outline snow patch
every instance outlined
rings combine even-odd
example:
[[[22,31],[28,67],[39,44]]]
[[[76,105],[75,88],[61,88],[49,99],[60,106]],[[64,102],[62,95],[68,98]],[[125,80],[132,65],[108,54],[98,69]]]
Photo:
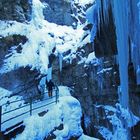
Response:
[[[112,131],[111,133],[107,128],[103,127],[100,127],[99,132],[106,140],[112,140],[113,139],[114,140],[113,137]]]
[[[60,131],[61,130],[58,130],[53,133],[57,135],[57,140],[64,139],[68,139],[72,136],[78,136],[82,135],[82,131],[83,133],[81,126],[81,118],[82,114],[81,107],[79,101],[71,96],[70,95],[68,88],[69,87],[64,87],[62,86],[58,88],[60,92],[63,96],[63,97],[61,96],[58,104],[52,107],[47,114],[42,117],[35,115],[26,119],[25,119],[24,123],[26,127],[22,134],[18,135],[15,140],[34,140],[36,139],[43,140],[44,137],[49,135],[50,131],[54,129],[56,127],[63,123],[64,125],[64,129]],[[64,91],[64,95],[63,93]],[[68,96],[65,96],[66,95]]]
[[[97,62],[98,60],[95,55],[95,52],[93,52],[89,54],[88,57],[85,62],[87,64],[92,63],[92,64]]]
[[[99,140],[99,139],[91,137],[88,136],[83,134],[78,140]]]
[[[11,96],[12,94],[12,92],[5,89],[1,87],[0,88],[0,106],[2,106],[2,113],[6,112],[10,110],[12,110],[18,107],[23,105],[24,103],[24,101],[22,101],[10,104],[10,102],[22,99],[22,97],[20,96]]]
[[[70,88],[69,88],[65,86],[61,86],[57,87],[59,88],[59,95],[60,97],[67,96],[71,96],[70,92]]]
[[[103,136],[105,138],[108,140],[113,139],[113,140],[117,140],[123,138],[123,140],[127,140],[128,138],[128,132],[127,128],[128,129],[136,124],[140,119],[136,116],[130,111],[128,109],[124,109],[120,104],[116,104],[116,108],[111,106],[107,106],[109,105],[104,106],[105,111],[108,119],[109,119],[110,123],[112,123],[113,127],[113,132],[111,132],[107,129],[102,127],[100,128],[100,132]],[[113,113],[111,116],[109,113],[111,110]]]
[[[82,6],[84,6],[88,4],[93,4],[95,0],[74,0],[74,2]]]

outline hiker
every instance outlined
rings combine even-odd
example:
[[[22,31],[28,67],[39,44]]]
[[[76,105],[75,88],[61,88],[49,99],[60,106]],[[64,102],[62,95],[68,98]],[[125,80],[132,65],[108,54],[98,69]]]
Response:
[[[46,84],[48,91],[48,96],[51,97],[52,97],[52,91],[54,86],[55,86],[53,82],[50,80],[49,79],[49,83],[46,79]]]

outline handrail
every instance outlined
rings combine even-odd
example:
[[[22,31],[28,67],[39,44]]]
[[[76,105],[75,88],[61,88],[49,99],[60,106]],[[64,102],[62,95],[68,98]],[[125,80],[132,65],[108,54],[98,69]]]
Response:
[[[46,104],[32,109],[33,110],[31,111],[36,110],[40,108],[44,107],[53,103],[55,103],[55,101],[53,101],[51,102]]]
[[[29,97],[24,99],[19,99],[19,100],[11,101],[11,102],[7,102],[3,104],[1,106],[7,105],[7,104],[12,104],[12,103],[20,102],[21,101],[29,100],[30,98],[36,98],[36,97],[40,97],[41,95],[44,95],[49,92],[44,92],[43,94],[35,95],[36,96]],[[53,91],[57,91],[57,89],[54,89]],[[48,99],[50,99],[49,97]],[[45,93],[45,94],[44,94]]]
[[[25,105],[14,109],[12,110],[10,110],[6,112],[2,113],[2,115],[8,114],[9,113],[23,108],[29,106],[29,104]]]
[[[24,112],[16,116],[10,118],[2,122],[1,124],[3,124],[11,120],[19,117],[25,114],[29,113],[29,111],[25,111],[27,112]]]
[[[1,128],[2,124],[3,124],[14,119],[24,115],[28,113],[30,113],[30,117],[32,115],[32,111],[39,109],[51,104],[55,103],[57,104],[59,100],[58,101],[59,95],[59,90],[57,86],[57,85],[54,86],[56,87],[52,90],[55,91],[55,95],[50,98],[45,98],[41,100],[36,100],[33,98],[40,97],[43,95],[47,94],[49,92],[45,92],[38,95],[27,98],[18,100],[14,101],[8,102],[0,106],[0,130],[1,132]],[[2,113],[2,107],[8,104],[16,103],[22,101],[26,101],[24,100],[28,100],[30,101],[26,104],[20,107],[18,107],[14,109],[10,110],[6,112]],[[29,106],[29,110],[24,112],[24,111],[19,113],[22,113],[20,114],[19,114],[13,117],[9,118],[6,120],[5,119],[2,123],[2,116],[5,116],[3,115],[8,114],[17,110],[19,110],[25,107],[26,107]],[[43,101],[50,100],[54,98],[56,98],[56,100],[42,105],[37,107],[33,107],[33,105],[40,103],[39,102],[41,103]],[[21,121],[23,121],[22,119]]]

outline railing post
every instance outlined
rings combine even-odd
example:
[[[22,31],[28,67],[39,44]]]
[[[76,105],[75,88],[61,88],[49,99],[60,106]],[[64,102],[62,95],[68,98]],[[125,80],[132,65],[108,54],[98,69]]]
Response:
[[[56,105],[57,103],[57,88],[56,90]]]
[[[30,98],[30,116],[32,116],[32,98]]]
[[[2,106],[0,106],[0,133],[1,131],[1,126],[2,114]]]
[[[58,92],[59,90],[57,86],[56,87],[56,105],[58,102],[58,95],[59,97]]]

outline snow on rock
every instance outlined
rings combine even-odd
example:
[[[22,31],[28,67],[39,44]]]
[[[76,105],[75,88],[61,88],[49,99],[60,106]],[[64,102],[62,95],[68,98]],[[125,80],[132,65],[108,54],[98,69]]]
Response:
[[[88,4],[93,4],[95,0],[74,0],[74,2],[80,4],[78,5],[84,6]]]
[[[19,23],[15,21],[0,21],[1,26],[0,29],[1,31],[0,36],[3,37],[16,34],[17,35],[23,35],[27,37],[28,41],[23,45],[22,46],[22,53],[17,53],[14,49],[12,56],[7,58],[4,60],[5,64],[0,71],[0,73],[5,73],[12,70],[16,69],[16,68],[29,66],[33,69],[39,69],[41,73],[46,74],[48,69],[48,56],[52,51],[53,48],[56,47],[57,51],[61,53],[63,53],[69,50],[71,50],[71,52],[75,52],[79,46],[79,43],[84,35],[84,31],[81,29],[77,29],[75,30],[71,27],[63,26],[59,26],[55,24],[44,21],[41,27],[39,28],[35,28],[37,27],[32,25],[34,24],[29,24]],[[55,37],[50,36],[55,34]]]
[[[105,72],[113,70],[112,69],[112,67],[108,68],[105,68],[97,72],[97,74],[100,74]]]
[[[59,95],[60,97],[65,96],[71,96],[70,92],[70,88],[69,88],[65,86],[61,86],[57,87],[59,88]]]
[[[127,140],[128,139],[127,135],[128,131],[127,129],[135,125],[140,119],[137,117],[131,112],[127,109],[124,109],[120,104],[116,104],[116,108],[108,105],[103,106],[105,110],[107,117],[112,125],[113,125],[114,131],[112,132],[108,130],[108,129],[104,127],[100,127],[100,130],[99,131],[106,140],[110,140],[111,139],[116,140],[124,138],[123,139],[123,140]],[[114,113],[113,114],[109,114],[110,111]]]
[[[71,27],[63,26],[59,26],[56,31],[56,28],[54,28],[54,29],[53,33],[54,31],[56,38],[55,36],[56,46],[57,50],[61,53],[63,53],[69,50],[71,50],[71,52],[76,52],[76,51],[79,46],[79,42],[81,42],[83,37],[85,33],[84,33],[83,29],[75,29],[75,30]]]
[[[140,118],[139,118],[132,113],[132,112],[127,109],[124,109],[120,104],[116,104],[117,109],[117,113],[126,121],[127,121],[127,125],[128,127],[132,127],[132,126],[136,125],[136,124],[140,119]]]
[[[24,101],[22,101],[15,103],[10,104],[10,102],[22,99],[22,97],[20,96],[11,96],[11,97],[9,96],[13,93],[12,92],[5,89],[1,87],[0,88],[0,106],[2,106],[2,113],[3,113],[10,110],[17,108],[18,106],[22,106],[24,103]]]
[[[83,47],[84,46],[88,43],[90,43],[90,35],[86,35],[88,36],[84,38],[86,39],[84,39],[79,43],[79,47]]]
[[[60,110],[62,110],[62,114],[64,126],[64,130],[55,132],[55,133],[58,137],[58,139],[61,138],[69,139],[72,136],[80,136],[82,133],[83,132],[81,126],[81,118],[82,114],[81,111],[81,107],[79,101],[71,96],[68,96],[64,97],[60,97]],[[65,136],[59,135],[63,133],[63,134]],[[65,133],[66,132],[68,133]]]
[[[0,29],[1,31],[0,35],[3,37],[5,37],[11,35],[23,35],[27,37],[28,41],[23,45],[22,46],[22,51],[23,52],[19,53],[14,50],[11,57],[7,57],[4,61],[5,63],[2,68],[1,67],[0,73],[5,73],[12,70],[16,69],[20,67],[24,67],[29,66],[33,69],[37,69],[40,70],[41,73],[47,73],[48,65],[48,56],[51,52],[54,47],[55,47],[54,40],[53,38],[49,36],[47,30],[46,32],[45,24],[43,29],[36,29],[34,25],[33,27],[32,24],[28,24],[30,25],[20,23],[13,21],[9,21],[5,22],[1,21],[2,25],[4,24],[7,25],[7,28]],[[10,23],[10,27],[9,25]]]
[[[113,137],[112,131],[111,133],[107,128],[103,127],[100,127],[99,133],[107,140],[112,140],[113,139],[114,140]]]
[[[78,140],[99,140],[99,139],[87,136],[83,134]]]
[[[16,139],[17,140],[33,140],[37,139],[39,140],[43,140],[44,137],[49,134],[50,130],[54,129],[53,128],[61,123],[61,119],[59,118],[61,114],[58,109],[54,108],[53,107],[53,111],[49,111],[47,115],[47,118],[46,116],[42,117],[42,118],[37,115],[35,115],[29,118],[25,119],[24,123],[26,127],[25,128],[25,129],[22,134],[17,136]],[[53,112],[54,110],[55,112],[55,113]]]
[[[98,60],[95,55],[95,52],[93,52],[89,54],[88,57],[85,62],[85,63],[89,64],[87,63],[93,63],[91,64],[98,62]]]
[[[28,40],[25,44],[20,44],[22,45],[22,49],[21,53],[19,53],[15,50],[13,50],[10,57],[7,55],[4,61],[4,66],[0,69],[0,73],[5,73],[15,69],[19,69],[17,68],[22,67],[30,66],[32,68],[30,69],[35,69],[39,70],[42,74],[47,74],[48,66],[48,57],[52,52],[52,50],[55,46],[57,51],[61,53],[71,50],[71,52],[75,52],[79,46],[79,43],[82,39],[84,35],[84,31],[82,28],[78,29],[74,29],[71,27],[66,26],[62,26],[52,23],[47,22],[49,21],[44,20],[43,11],[43,4],[38,0],[33,0],[32,15],[32,20],[28,23],[21,23],[14,21],[0,21],[1,26],[0,27],[0,37],[6,37],[12,35],[21,35],[26,36]]]
[[[15,139],[16,140],[37,140],[35,139],[43,140],[45,136],[48,136],[51,130],[63,123],[64,125],[64,129],[62,130],[58,130],[54,131],[57,140],[64,140],[68,139],[72,136],[82,136],[80,140],[84,139],[85,137],[89,139],[91,139],[90,138],[82,135],[83,131],[81,127],[81,115],[82,117],[81,107],[79,101],[71,96],[70,97],[70,92],[68,87],[66,87],[60,86],[59,88],[60,96],[59,103],[51,108],[47,114],[42,117],[40,117],[36,115],[29,118],[25,119],[24,123],[25,125],[25,129],[22,134],[18,135]]]

